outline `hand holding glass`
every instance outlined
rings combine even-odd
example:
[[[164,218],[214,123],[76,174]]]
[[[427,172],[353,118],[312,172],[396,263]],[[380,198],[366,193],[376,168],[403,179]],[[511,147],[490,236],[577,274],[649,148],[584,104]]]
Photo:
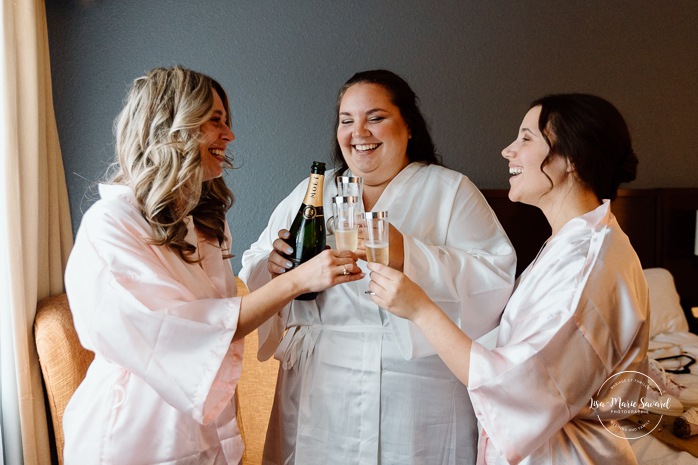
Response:
[[[334,232],[337,250],[349,250],[356,252],[358,244],[359,219],[358,210],[359,207],[358,198],[354,196],[338,196],[333,198]]]

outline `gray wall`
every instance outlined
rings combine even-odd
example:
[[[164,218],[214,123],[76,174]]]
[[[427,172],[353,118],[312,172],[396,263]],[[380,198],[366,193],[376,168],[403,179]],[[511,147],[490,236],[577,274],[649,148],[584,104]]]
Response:
[[[507,166],[498,153],[513,139],[529,102],[545,93],[573,91],[594,93],[612,100],[627,118],[641,162],[639,175],[632,187],[698,187],[698,27],[698,4],[695,0],[555,1],[438,0],[352,1],[199,1],[47,0],[47,10],[55,106],[75,231],[85,210],[95,199],[94,183],[101,178],[113,156],[112,124],[132,80],[155,66],[181,64],[216,77],[229,92],[236,141],[231,144],[237,168],[226,176],[238,200],[228,215],[234,237],[234,267],[237,273],[242,253],[259,234],[275,205],[307,174],[312,160],[328,160],[336,91],[355,71],[383,67],[403,75],[421,98],[422,108],[446,165],[468,175],[480,188],[507,188]]]

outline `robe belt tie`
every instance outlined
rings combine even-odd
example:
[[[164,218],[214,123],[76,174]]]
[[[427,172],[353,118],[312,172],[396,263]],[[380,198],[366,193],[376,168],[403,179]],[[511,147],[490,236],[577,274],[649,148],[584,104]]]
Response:
[[[335,331],[351,333],[388,333],[392,331],[389,327],[371,326],[358,326],[324,325],[319,324],[315,325],[294,326],[289,328],[274,355],[277,360],[280,360],[282,368],[286,370],[293,368],[300,360],[306,361],[312,354],[321,331]]]

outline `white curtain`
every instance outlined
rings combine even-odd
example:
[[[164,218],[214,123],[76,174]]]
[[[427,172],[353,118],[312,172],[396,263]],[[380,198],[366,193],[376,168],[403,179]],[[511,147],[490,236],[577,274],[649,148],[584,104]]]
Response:
[[[33,338],[33,322],[38,299],[63,292],[63,269],[73,243],[67,193],[53,107],[45,7],[44,0],[3,0],[0,16],[0,316],[0,446],[6,465],[44,465],[50,463],[49,439],[40,369]]]

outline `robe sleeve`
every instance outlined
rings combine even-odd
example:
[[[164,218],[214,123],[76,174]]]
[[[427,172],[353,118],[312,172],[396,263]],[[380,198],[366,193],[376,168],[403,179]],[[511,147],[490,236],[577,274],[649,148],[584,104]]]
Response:
[[[470,357],[469,391],[476,415],[494,446],[513,464],[528,456],[573,419],[598,420],[589,407],[590,400],[611,374],[624,370],[639,371],[645,362],[647,335],[646,313],[647,305],[639,270],[623,271],[606,267],[602,260],[597,270],[589,272],[593,267],[578,261],[562,260],[559,267],[540,269],[526,277],[535,282],[527,290],[535,294],[535,298],[525,302],[521,316],[513,321],[516,330],[507,344],[490,351],[474,341]],[[626,383],[622,397],[626,399],[638,399],[642,388],[636,383]],[[511,301],[517,299],[518,288]]]
[[[238,322],[240,297],[202,298],[177,279],[172,267],[200,266],[187,264],[169,249],[147,245],[145,241],[147,224],[131,212],[124,212],[116,203],[100,202],[85,214],[65,276],[67,291],[81,343],[107,361],[120,365],[145,381],[167,402],[178,410],[189,413],[198,422],[206,424],[214,420],[232,399],[241,371],[243,341],[231,343]]]
[[[427,294],[466,334],[475,339],[495,328],[513,288],[516,259],[515,251],[495,215],[480,192],[467,178],[460,176],[456,188],[443,190],[438,199],[427,208],[415,209],[417,215],[423,215],[423,222],[445,222],[445,243],[433,243],[433,238],[422,237],[402,231],[404,240],[404,273],[424,289]],[[403,355],[407,358],[421,357],[434,354],[434,350],[413,323],[390,314],[389,318]]]
[[[239,277],[244,281],[251,292],[256,290],[271,281],[272,277],[267,268],[268,259],[270,252],[273,248],[273,243],[278,237],[278,231],[282,229],[289,229],[300,205],[307,188],[307,179],[299,184],[274,210],[265,229],[260,235],[257,241],[251,245],[249,249],[244,252],[242,258],[242,268],[239,273]],[[258,329],[259,350],[257,356],[260,361],[267,360],[274,354],[284,335],[290,304],[287,304],[283,309],[267,320]],[[317,305],[315,301],[302,302],[306,305]]]

